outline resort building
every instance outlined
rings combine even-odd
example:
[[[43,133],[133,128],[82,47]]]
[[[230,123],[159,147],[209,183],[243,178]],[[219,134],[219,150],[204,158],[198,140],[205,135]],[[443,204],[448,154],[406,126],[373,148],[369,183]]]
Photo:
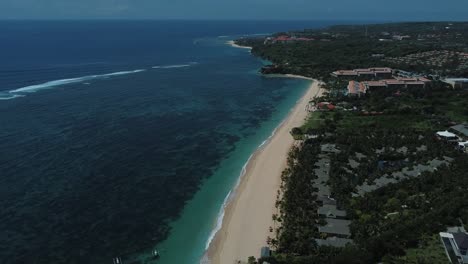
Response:
[[[375,74],[375,77],[379,79],[391,78],[393,73],[393,70],[390,68],[372,68]]]
[[[390,79],[388,80],[384,80],[381,82],[387,86],[385,87],[392,88],[405,88],[405,82],[403,81],[398,80],[394,79]]]
[[[356,69],[354,70],[357,74],[359,78],[360,77],[367,79],[372,79],[376,76],[374,71],[370,69]]]
[[[392,84],[396,87],[403,88],[423,88],[428,84],[432,82],[432,81],[426,78],[422,77],[405,77],[407,78],[399,77],[394,78],[396,79],[383,80],[388,86],[389,88]]]
[[[359,76],[357,72],[353,70],[338,70],[340,71],[336,71],[330,74],[333,76],[339,78],[346,78],[344,79],[357,78]]]
[[[433,82],[431,80],[424,77],[397,77],[394,79],[401,81],[406,82],[404,83],[420,82],[426,84]]]
[[[428,79],[423,77],[406,78],[402,78],[398,77],[394,79],[387,79],[376,81],[368,81],[358,82],[353,80],[349,81],[347,89],[348,91],[348,95],[355,95],[360,96],[370,91],[382,88],[391,88],[395,89],[412,88],[423,88],[432,81]]]
[[[366,91],[369,90],[378,89],[383,87],[387,87],[387,84],[385,82],[381,81],[368,81],[361,84],[365,87]]]
[[[338,78],[349,79],[361,78],[370,79],[380,79],[391,78],[393,70],[390,68],[368,68],[366,69],[342,70],[339,70],[331,73],[331,75]]]
[[[366,93],[367,87],[362,83],[354,81],[350,81],[348,85],[348,95],[360,96]]]
[[[450,261],[450,263],[459,264],[468,264],[468,235],[462,226],[456,228],[449,228],[448,232],[443,232],[439,233],[442,243],[445,249],[446,254]]]

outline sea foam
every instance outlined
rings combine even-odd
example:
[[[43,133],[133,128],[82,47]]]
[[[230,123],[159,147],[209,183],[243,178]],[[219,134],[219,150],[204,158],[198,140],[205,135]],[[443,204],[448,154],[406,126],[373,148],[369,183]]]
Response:
[[[154,69],[168,69],[179,68],[190,67],[194,65],[198,64],[198,62],[191,62],[187,64],[165,65],[155,66],[151,67]]]
[[[205,249],[206,251],[209,247],[217,232],[221,229],[225,213],[225,208],[228,204],[229,201],[231,197],[231,192],[233,191],[229,191],[224,200],[223,203],[222,207],[218,215],[215,227],[212,231],[205,245]]]
[[[0,93],[0,100],[9,100],[14,99],[20,97],[24,97],[24,95],[13,94],[5,93]]]
[[[92,75],[74,78],[63,79],[51,81],[40,84],[32,85],[24,87],[11,90],[0,95],[0,100],[8,100],[16,98],[23,97],[28,93],[32,93],[36,92],[40,90],[49,89],[64,85],[78,83],[97,79],[101,79],[111,77],[124,75],[137,73],[145,71],[144,69],[137,69],[139,70],[127,71],[121,71],[112,73],[97,75]]]

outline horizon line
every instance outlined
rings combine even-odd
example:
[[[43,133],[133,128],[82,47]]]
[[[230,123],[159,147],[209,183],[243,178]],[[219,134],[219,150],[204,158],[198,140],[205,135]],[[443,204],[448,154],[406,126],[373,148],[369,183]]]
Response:
[[[412,23],[418,23],[431,22],[435,23],[440,22],[460,22],[458,23],[468,22],[468,20],[460,20],[456,19],[450,20],[445,19],[441,20],[419,19],[410,20],[402,19],[334,19],[330,19],[326,18],[320,19],[251,19],[219,19],[183,18],[169,18],[165,19],[151,18],[0,18],[0,21],[71,21],[192,21],[209,22],[214,21],[237,22],[247,22],[251,21],[266,22],[305,22],[309,21],[314,22],[341,22],[339,21],[348,22],[372,22],[405,23],[405,22]]]

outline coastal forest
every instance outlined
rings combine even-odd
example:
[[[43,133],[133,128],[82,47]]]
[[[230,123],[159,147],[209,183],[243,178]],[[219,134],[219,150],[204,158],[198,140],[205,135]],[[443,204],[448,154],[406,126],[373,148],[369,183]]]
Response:
[[[299,143],[290,151],[287,170],[283,171],[281,189],[275,202],[280,214],[271,216],[276,223],[267,242],[273,251],[272,255],[249,259],[250,263],[290,264],[329,263],[448,263],[439,235],[453,225],[468,228],[468,154],[458,148],[456,143],[440,139],[435,132],[449,129],[454,125],[468,123],[468,89],[454,88],[441,80],[447,77],[468,77],[468,66],[464,57],[468,52],[468,23],[442,23],[408,23],[373,25],[335,26],[323,29],[279,33],[266,38],[246,38],[236,41],[240,45],[251,46],[253,55],[269,60],[273,64],[262,69],[263,74],[290,73],[314,78],[322,81],[323,97],[312,99],[311,106],[326,102],[337,107],[332,110],[311,112],[304,125],[293,129],[291,133]],[[371,91],[360,97],[346,95],[347,82],[329,74],[334,71],[366,68],[369,67],[389,67],[429,78],[432,82],[423,88],[398,87]],[[335,213],[347,224],[336,231],[347,243],[338,246],[324,243],[330,237],[326,220],[320,208],[327,204],[337,208]]]
[[[458,55],[468,53],[468,22],[440,23],[409,23],[335,26],[317,30],[308,30],[278,33],[272,36],[270,40],[263,38],[245,38],[237,40],[238,44],[252,47],[252,54],[271,61],[275,67],[269,69],[264,73],[285,73],[296,74],[324,80],[330,80],[330,73],[338,69],[349,69],[375,67],[391,67],[431,75],[443,76],[447,75],[468,77],[468,59]],[[287,37],[289,39],[279,41],[275,40],[278,36]],[[421,54],[426,56],[412,58],[407,56]]]

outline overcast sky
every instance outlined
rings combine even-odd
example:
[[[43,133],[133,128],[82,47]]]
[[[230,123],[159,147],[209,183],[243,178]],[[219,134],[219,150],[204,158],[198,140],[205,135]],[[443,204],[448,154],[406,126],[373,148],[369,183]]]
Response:
[[[342,20],[468,20],[468,0],[0,0],[0,19],[154,19],[304,19],[311,20],[315,19]]]

